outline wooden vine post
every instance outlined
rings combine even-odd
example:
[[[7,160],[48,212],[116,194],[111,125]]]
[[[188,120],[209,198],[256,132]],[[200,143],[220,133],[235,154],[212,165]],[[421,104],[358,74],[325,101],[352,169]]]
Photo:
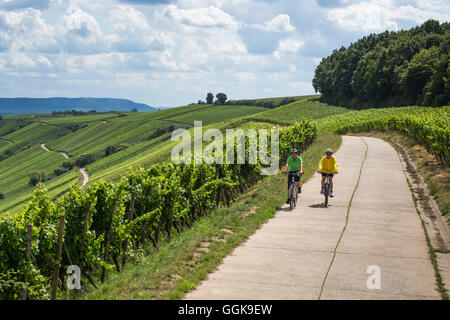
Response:
[[[59,276],[59,272],[61,260],[62,247],[63,243],[64,228],[65,222],[65,215],[61,215],[60,217],[60,221],[58,238],[58,242],[57,255],[54,268],[52,283],[51,300],[55,300],[56,298],[58,284]]]

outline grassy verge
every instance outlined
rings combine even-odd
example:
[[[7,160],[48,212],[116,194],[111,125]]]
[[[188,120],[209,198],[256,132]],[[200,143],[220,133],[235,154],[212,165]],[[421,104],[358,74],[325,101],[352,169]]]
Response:
[[[432,245],[426,225],[421,212],[419,208],[419,199],[415,196],[414,189],[409,178],[404,170],[405,177],[409,187],[416,211],[421,221],[422,228],[423,228],[428,248],[429,257],[431,262],[433,266],[436,282],[437,290],[439,291],[442,300],[449,300],[449,296],[444,283],[443,282],[438,264],[438,259],[436,255],[436,252]],[[401,161],[401,157],[400,153],[396,149],[400,163]]]
[[[439,163],[436,158],[423,147],[417,144],[414,140],[407,136],[397,132],[368,132],[357,134],[360,135],[369,136],[381,138],[388,141],[395,142],[401,145],[405,148],[427,184],[442,213],[450,227],[450,188],[447,187],[450,185],[450,172],[448,168]]]
[[[190,228],[173,237],[172,241],[162,244],[158,253],[152,248],[147,248],[144,259],[139,263],[129,263],[120,273],[110,272],[108,280],[97,289],[85,285],[80,294],[68,296],[61,298],[94,299],[180,299],[216,268],[227,255],[258,229],[261,225],[274,216],[277,210],[285,200],[286,194],[286,178],[282,173],[265,178],[251,191],[231,206],[217,209],[208,216],[202,218]],[[307,181],[314,173],[318,162],[326,148],[330,147],[337,150],[341,143],[341,137],[333,134],[324,134],[319,136],[317,140],[302,156],[305,163],[304,170],[305,174],[303,181]]]

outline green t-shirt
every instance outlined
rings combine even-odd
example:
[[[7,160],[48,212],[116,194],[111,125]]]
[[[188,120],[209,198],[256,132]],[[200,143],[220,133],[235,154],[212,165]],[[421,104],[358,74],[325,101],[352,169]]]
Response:
[[[287,160],[288,165],[289,163],[289,171],[291,172],[296,171],[300,171],[300,164],[302,163],[302,159],[298,154],[295,161],[291,155]]]

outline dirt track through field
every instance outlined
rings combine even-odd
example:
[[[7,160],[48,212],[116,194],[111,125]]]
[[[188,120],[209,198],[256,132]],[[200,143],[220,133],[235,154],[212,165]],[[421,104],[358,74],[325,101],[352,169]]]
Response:
[[[81,168],[79,171],[79,173],[83,178],[82,182],[81,183],[81,187],[84,187],[89,181],[89,176],[85,168]],[[48,149],[45,144],[40,144],[40,147],[47,152],[51,152],[52,151]],[[58,152],[66,159],[70,159],[70,158],[66,152]]]
[[[433,267],[430,260],[425,235],[397,154],[392,146],[380,139],[343,136],[342,146],[336,155],[341,171],[335,178],[335,197],[330,200],[330,207],[323,208],[323,197],[320,193],[320,176],[316,175],[304,185],[297,208],[291,212],[286,204],[277,212],[276,216],[264,225],[243,244],[235,249],[212,274],[195,289],[186,295],[185,299],[228,299],[232,300],[257,299],[291,299],[440,299]]]

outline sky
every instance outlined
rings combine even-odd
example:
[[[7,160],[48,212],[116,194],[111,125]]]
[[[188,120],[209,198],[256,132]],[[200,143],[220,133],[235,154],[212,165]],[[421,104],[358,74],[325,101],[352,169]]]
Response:
[[[123,98],[157,107],[179,106],[206,99],[206,93],[225,92],[229,99],[238,99],[306,95],[315,93],[311,83],[317,65],[336,48],[347,46],[368,34],[412,28],[431,18],[444,22],[450,21],[450,2],[446,0],[367,0],[278,0],[26,0],[0,0],[0,97],[100,97]]]

